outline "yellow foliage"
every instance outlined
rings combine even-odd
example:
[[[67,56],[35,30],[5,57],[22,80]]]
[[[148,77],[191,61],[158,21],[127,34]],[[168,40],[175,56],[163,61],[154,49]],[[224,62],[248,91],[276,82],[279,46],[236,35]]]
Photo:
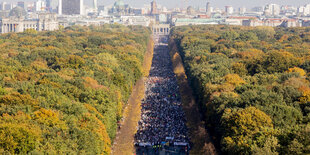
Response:
[[[60,88],[62,86],[60,84],[53,82],[45,78],[40,80],[36,83],[44,85],[45,84],[50,85],[56,88]]]
[[[96,80],[90,77],[83,77],[84,81],[85,81],[84,84],[85,87],[88,87],[96,89],[100,89],[104,88],[104,86],[99,84],[98,83]]]
[[[31,119],[31,116],[21,111],[18,111],[15,115],[11,115],[7,114],[6,113],[1,116],[3,117],[0,117],[0,122],[2,121],[9,122],[13,122],[24,123]]]
[[[89,104],[85,104],[84,106],[86,107],[86,110],[87,108],[90,113],[94,113],[96,116],[97,117],[98,117],[103,120],[104,118],[104,117],[101,113],[97,111],[98,110]]]
[[[31,29],[27,29],[23,32],[26,34],[37,34],[37,31],[35,29],[29,28]]]
[[[302,95],[299,99],[301,103],[305,103],[310,102],[310,88],[308,87],[303,86],[299,88],[299,91],[303,92],[302,93]]]
[[[59,114],[52,110],[49,110],[42,108],[39,110],[34,112],[33,120],[35,120],[40,123],[44,124],[51,127],[56,126],[60,128],[65,129],[67,128],[64,122],[59,119]]]
[[[298,67],[293,67],[295,68],[289,68],[287,72],[290,73],[297,73],[301,76],[305,76],[306,74],[306,72],[302,69]]]
[[[11,154],[26,154],[33,150],[38,146],[40,141],[41,141],[41,129],[30,121],[31,117],[23,112],[19,111],[16,115],[3,114],[3,115],[0,119],[0,153],[5,152]]]
[[[263,51],[256,49],[250,49],[248,50],[243,52],[239,52],[236,54],[239,58],[247,60],[249,59],[252,60],[261,59],[264,55],[265,57],[265,53]]]
[[[273,126],[271,118],[266,114],[258,109],[254,107],[248,107],[248,108],[241,110],[237,111],[233,111],[230,109],[226,109],[223,115],[222,119],[224,126],[225,124],[226,135],[230,135],[225,137],[224,138],[222,142],[225,146],[224,149],[229,150],[236,147],[237,148],[242,148],[244,149],[249,148],[256,142],[253,142],[253,136],[257,135],[257,133],[264,134],[262,135],[266,137],[269,136],[273,133]]]
[[[72,80],[73,78],[76,74],[76,73],[73,69],[69,68],[63,68],[65,69],[60,69],[62,70],[58,72],[58,75],[62,78],[68,80]]]
[[[84,114],[82,119],[80,120],[80,124],[81,128],[84,128],[91,131],[96,133],[99,138],[104,142],[103,148],[105,153],[107,153],[107,154],[111,152],[111,141],[106,130],[106,128],[104,124],[95,116],[93,114],[87,113],[85,114]]]
[[[3,150],[8,152],[11,154],[26,154],[35,149],[35,148],[38,144],[38,142],[40,138],[40,130],[37,128],[31,128],[26,124],[18,124],[4,123],[0,123],[0,145]]]
[[[232,65],[232,68],[234,72],[235,73],[241,76],[244,75],[246,75],[248,72],[248,70],[247,70],[245,65],[243,63],[239,62],[235,63]]]
[[[33,61],[30,65],[32,67],[36,70],[45,69],[47,69],[48,68],[47,63],[46,61],[42,60],[35,60],[37,61]]]
[[[11,93],[13,94],[6,95],[0,98],[0,103],[2,103],[8,105],[37,105],[38,103],[37,101],[33,99],[30,95],[26,94],[28,95],[23,95],[19,93],[15,92],[17,93]]]
[[[234,90],[236,88],[234,87],[238,85],[234,85],[233,83],[229,83],[227,82],[221,85],[217,85],[217,91],[224,92],[230,92]]]
[[[237,74],[229,74],[224,77],[227,84],[232,84],[230,85],[236,86],[247,83]]]
[[[23,72],[17,72],[15,76],[16,78],[16,80],[21,81],[28,81],[30,77],[29,73]]]

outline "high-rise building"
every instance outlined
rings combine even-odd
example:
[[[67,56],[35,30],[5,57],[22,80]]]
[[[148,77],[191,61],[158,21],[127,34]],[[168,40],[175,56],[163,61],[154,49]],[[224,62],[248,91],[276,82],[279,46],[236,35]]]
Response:
[[[264,13],[265,16],[277,16],[279,15],[281,10],[279,5],[275,4],[269,4],[265,6]]]
[[[58,14],[61,15],[62,15],[62,0],[58,0]]]
[[[17,6],[18,6],[25,9],[25,3],[23,1],[19,1],[18,3],[17,1]]]
[[[46,0],[46,10],[51,12],[52,10],[52,0]]]
[[[9,3],[3,2],[0,4],[0,10],[9,10],[13,9],[13,5]]]
[[[225,6],[225,13],[228,15],[230,15],[234,13],[234,10],[232,6]]]
[[[306,16],[310,15],[310,4],[309,4],[305,5],[304,9],[305,7],[304,12],[305,17]]]
[[[6,4],[5,6],[5,10],[12,10],[13,8],[13,4]]]
[[[264,11],[264,7],[260,6],[257,6],[253,8],[252,7],[251,11],[256,12],[263,12]]]
[[[151,14],[153,15],[158,14],[157,5],[155,1],[155,0],[151,2]]]
[[[5,8],[6,2],[2,2],[0,5],[0,10],[5,10]]]
[[[211,7],[210,2],[207,2],[206,8],[206,12],[208,16],[211,16]]]
[[[187,14],[190,15],[194,15],[196,13],[195,9],[191,6],[190,5],[187,9]]]
[[[67,15],[83,15],[84,13],[84,9],[83,0],[62,0],[62,14]]]
[[[98,5],[97,0],[93,0],[93,6],[94,10],[98,11],[96,10],[98,10]]]
[[[46,7],[45,2],[46,1],[41,0],[37,0],[35,3],[35,11],[44,11]]]
[[[240,15],[244,15],[246,12],[246,8],[244,7],[240,7],[239,9],[239,13]]]
[[[299,8],[298,6],[297,13],[300,14],[304,14],[305,7],[304,6],[300,6]]]

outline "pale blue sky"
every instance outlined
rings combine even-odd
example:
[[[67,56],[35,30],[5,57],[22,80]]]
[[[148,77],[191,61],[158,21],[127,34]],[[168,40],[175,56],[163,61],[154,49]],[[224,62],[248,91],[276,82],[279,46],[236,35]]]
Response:
[[[188,4],[195,7],[199,6],[201,7],[205,7],[206,2],[209,1],[213,7],[218,7],[222,8],[226,5],[231,5],[235,7],[239,7],[244,6],[250,8],[256,6],[260,6],[264,5],[268,3],[274,3],[284,5],[292,5],[297,6],[304,5],[308,3],[310,3],[310,0],[188,0]],[[169,8],[176,7],[180,7],[185,6],[184,0],[156,0],[158,4],[164,5],[165,6]],[[140,7],[144,5],[142,4],[148,4],[153,0],[124,0],[124,2],[130,5],[136,7]],[[113,4],[115,0],[98,0],[98,3],[106,5]],[[30,2],[31,1],[36,1],[34,0],[0,0],[0,2],[3,1],[9,2],[26,1]],[[90,4],[88,3],[92,1],[90,0],[84,0],[86,4]]]

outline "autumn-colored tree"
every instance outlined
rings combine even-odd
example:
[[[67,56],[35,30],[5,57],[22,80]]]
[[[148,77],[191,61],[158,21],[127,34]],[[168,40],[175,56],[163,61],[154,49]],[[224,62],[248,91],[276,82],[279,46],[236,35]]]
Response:
[[[309,110],[308,105],[310,100],[309,81],[310,61],[309,52],[310,47],[309,34],[309,29],[305,28],[291,28],[269,27],[262,26],[256,27],[222,26],[198,25],[200,26],[190,26],[174,27],[170,36],[170,47],[178,47],[179,54],[181,55],[186,70],[187,76],[195,93],[198,104],[208,126],[213,132],[217,139],[221,139],[221,148],[225,154],[309,154],[309,137],[307,133],[300,129],[308,124],[309,116]],[[278,131],[274,134],[273,127]],[[253,111],[253,107],[258,108]]]
[[[101,154],[110,154],[111,150],[110,148],[111,144],[111,141],[107,133],[105,125],[96,117],[93,115],[89,113],[86,113],[82,118],[80,121],[80,125],[82,129],[93,131],[96,134],[93,136],[98,136],[93,138],[95,139],[94,143],[92,143],[88,142],[84,144],[83,148],[87,147],[94,148],[87,153],[96,153],[94,152]],[[97,149],[101,147],[104,150]],[[97,138],[99,138],[100,141],[99,142]],[[86,140],[85,142],[88,140],[86,139],[84,140]]]
[[[236,111],[232,111],[231,109],[227,109],[223,115],[222,120],[224,127],[226,136],[224,137],[222,142],[224,146],[224,151],[234,151],[230,153],[234,153],[251,154],[251,148],[254,144],[259,143],[264,144],[264,141],[260,141],[260,138],[267,137],[272,133],[273,127],[272,121],[270,117],[263,112],[259,110],[254,107],[248,107],[248,108]]]
[[[302,69],[298,67],[293,67],[295,68],[289,68],[287,72],[289,73],[293,73],[291,72],[296,73],[297,73],[301,76],[305,76],[306,74],[306,72]]]
[[[0,98],[0,103],[8,105],[37,105],[38,103],[37,101],[33,99],[30,95],[26,94],[28,95],[23,95],[19,93],[11,93],[13,94],[9,94],[4,96]]]
[[[34,112],[34,115],[32,119],[38,122],[51,127],[55,126],[62,129],[67,129],[67,128],[64,122],[60,120],[59,115],[58,113],[51,110],[47,110],[47,109],[42,108],[39,110]]]
[[[40,136],[41,132],[40,128],[30,122],[31,117],[28,115],[24,113],[19,111],[16,115],[3,114],[3,115],[0,119],[0,151],[2,148],[3,152],[5,152],[11,154],[27,154],[36,148],[40,144],[41,138]]]
[[[310,102],[310,88],[305,86],[303,86],[299,88],[299,91],[303,92],[302,93],[302,95],[299,99],[301,103],[305,103]]]
[[[247,74],[248,72],[247,68],[246,68],[245,64],[244,64],[240,62],[236,62],[238,63],[234,63],[232,66],[232,71],[233,69],[234,73],[240,75],[238,76],[243,76]]]
[[[234,86],[238,86],[242,84],[245,84],[245,81],[237,74],[229,74],[224,77],[226,82],[226,83],[230,84]]]
[[[26,34],[30,35],[37,34],[37,31],[35,29],[29,28],[31,29],[27,29],[23,32]]]
[[[117,128],[117,122],[122,116],[122,109],[129,97],[133,85],[143,74],[142,68],[143,60],[150,38],[151,31],[147,28],[138,26],[104,25],[99,27],[95,26],[89,27],[74,26],[60,29],[55,31],[38,32],[28,28],[24,33],[9,33],[0,35],[0,145],[0,154],[111,154],[111,141],[115,136]]]

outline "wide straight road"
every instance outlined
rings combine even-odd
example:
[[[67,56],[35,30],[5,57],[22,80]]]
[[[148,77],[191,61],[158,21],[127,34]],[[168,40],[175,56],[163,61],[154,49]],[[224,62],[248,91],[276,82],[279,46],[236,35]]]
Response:
[[[145,95],[141,105],[141,119],[139,122],[138,130],[135,136],[136,155],[145,154],[149,155],[156,154],[188,154],[189,146],[188,133],[186,125],[185,115],[182,109],[181,99],[177,82],[176,76],[174,73],[167,43],[167,36],[155,36],[155,46],[152,65],[149,76],[145,83]]]

